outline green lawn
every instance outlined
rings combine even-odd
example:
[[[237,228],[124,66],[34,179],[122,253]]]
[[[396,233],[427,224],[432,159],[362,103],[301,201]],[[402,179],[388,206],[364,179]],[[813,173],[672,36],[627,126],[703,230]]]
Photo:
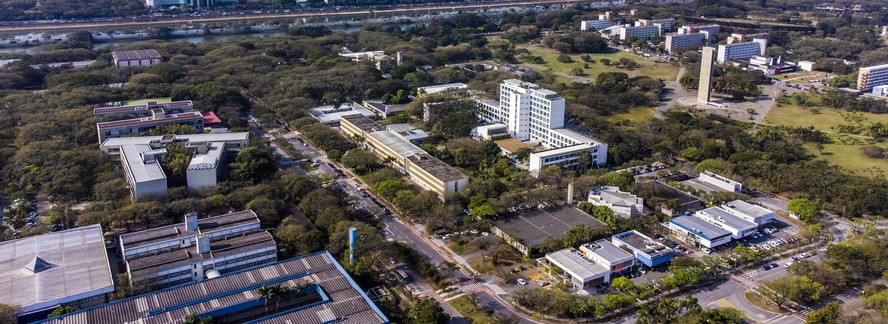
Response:
[[[831,128],[838,125],[850,123],[843,118],[842,114],[849,114],[849,112],[840,111],[835,109],[818,107],[817,109],[805,108],[793,104],[789,105],[784,104],[779,107],[775,105],[764,119],[766,123],[791,126],[809,127],[812,126],[816,129],[823,131],[833,131]],[[877,122],[888,123],[888,114],[857,113],[868,121]]]
[[[884,176],[888,175],[888,159],[884,158],[880,159],[871,158],[863,154],[862,147],[869,145],[875,145],[888,149],[888,143],[876,143],[868,140],[852,138],[845,136],[834,136],[834,143],[830,144],[825,144],[822,151],[818,151],[815,145],[811,144],[805,146],[811,154],[823,159],[831,164],[839,166],[857,175],[876,177]]]
[[[635,107],[637,108],[632,108],[628,111],[624,113],[614,114],[606,118],[612,122],[617,123],[628,122],[634,124],[641,123],[652,119],[654,112],[654,108],[644,107]]]
[[[489,315],[483,310],[475,305],[468,297],[463,296],[450,301],[450,305],[460,313],[469,323],[496,323],[495,319]]]
[[[653,61],[633,54],[620,51],[610,53],[588,54],[594,59],[596,63],[588,63],[590,68],[583,68],[585,62],[579,57],[583,54],[570,55],[574,62],[572,63],[562,63],[557,60],[559,53],[554,50],[537,46],[526,46],[525,48],[534,55],[542,57],[545,62],[543,65],[549,69],[567,74],[571,74],[571,70],[575,67],[579,67],[583,69],[585,75],[582,77],[595,78],[599,74],[605,72],[622,72],[632,76],[647,76],[656,79],[671,80],[675,80],[679,69],[667,63],[657,63]],[[600,61],[603,57],[615,62],[622,58],[629,58],[640,64],[640,68],[630,70],[604,65]]]
[[[167,103],[172,101],[171,98],[167,97],[168,98],[154,98],[144,99],[129,101],[126,102],[125,105],[135,105],[146,104],[147,102],[154,101],[160,103]]]

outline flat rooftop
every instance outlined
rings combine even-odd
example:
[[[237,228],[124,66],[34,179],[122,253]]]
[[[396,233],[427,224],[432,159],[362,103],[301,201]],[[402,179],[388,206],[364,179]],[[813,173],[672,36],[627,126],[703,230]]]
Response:
[[[310,114],[316,119],[326,124],[338,123],[343,116],[362,115],[369,118],[377,117],[377,116],[357,103],[352,102],[350,103],[345,103],[338,106],[323,106],[310,109]]]
[[[556,133],[572,140],[577,144],[583,144],[581,143],[590,144],[599,144],[603,142],[601,141],[573,130],[565,128],[557,128],[555,129],[550,129],[551,132]]]
[[[367,134],[371,137],[375,139],[388,148],[403,157],[408,157],[419,154],[427,154],[426,152],[415,145],[406,140],[405,140],[394,133],[386,130],[378,131]]]
[[[443,182],[466,178],[468,177],[454,168],[427,153],[423,152],[424,153],[412,155],[408,159],[415,165],[424,170],[439,180]]]
[[[339,264],[329,252],[323,251],[271,264],[260,266],[202,281],[173,287],[38,322],[56,324],[121,323],[179,323],[186,315],[213,312],[224,314],[234,314],[239,307],[263,307],[258,290],[261,286],[278,283],[285,288],[306,283],[316,285],[320,302],[258,319],[256,323],[354,323],[358,324],[389,323],[386,317]]]
[[[182,265],[192,264],[202,260],[218,258],[254,250],[264,247],[275,247],[276,245],[271,234],[265,231],[259,231],[248,234],[211,242],[210,247],[210,252],[206,253],[198,253],[196,245],[167,252],[138,258],[127,261],[131,272],[134,277],[140,277],[144,274],[153,274],[160,270]]]
[[[639,232],[633,230],[631,231],[615,235],[613,238],[623,242],[635,249],[643,252],[648,255],[653,259],[668,254],[673,253],[672,249],[657,241]]]
[[[633,259],[633,255],[627,252],[607,241],[602,239],[592,243],[588,243],[581,245],[586,249],[611,263],[617,263]]]
[[[701,180],[697,178],[693,178],[680,182],[680,183],[688,186],[697,190],[706,192],[707,194],[715,192],[731,192],[729,191],[711,184]]]
[[[551,149],[530,153],[534,156],[542,158],[556,156],[571,153],[582,150],[589,150],[595,147],[595,146],[588,144],[580,144],[558,148]]]
[[[178,101],[162,103],[154,102],[156,103],[150,105],[147,103],[132,105],[128,105],[94,108],[93,111],[95,115],[100,116],[114,114],[148,114],[153,109],[173,110],[174,109],[191,110],[193,106],[192,100],[187,100],[185,101]]]
[[[720,207],[710,207],[697,212],[700,213],[705,213],[711,215],[711,217],[716,218],[717,220],[734,229],[740,230],[750,228],[754,228],[758,225],[754,223],[742,218],[739,216],[732,214],[725,210]]]
[[[161,59],[162,57],[156,49],[142,49],[138,50],[112,51],[112,58],[115,60],[133,60],[156,59]]]
[[[447,84],[436,85],[416,88],[418,93],[432,94],[449,90],[462,89],[467,87],[467,85],[463,83],[451,83]]]
[[[149,145],[141,144],[134,145],[130,144],[120,146],[120,153],[126,162],[130,174],[135,181],[139,183],[164,179],[167,179],[158,160],[153,160],[147,163],[143,158],[143,154],[162,153],[166,150],[153,150]]]
[[[56,306],[61,303],[104,293],[111,293],[114,289],[113,282],[101,226],[97,224],[13,240],[0,242],[0,303],[12,305],[21,305],[23,314]],[[39,257],[43,266],[36,268],[36,273],[25,268]]]
[[[405,104],[385,104],[380,101],[374,101],[368,100],[363,102],[365,107],[372,110],[389,115],[397,114],[407,110],[409,105]]]
[[[185,112],[183,113],[175,114],[162,118],[147,117],[121,120],[102,122],[97,123],[97,127],[100,129],[123,127],[142,126],[160,125],[198,120],[203,121],[203,115],[198,112]]]
[[[246,210],[226,214],[198,219],[198,231],[186,231],[184,223],[169,225],[126,234],[122,234],[119,238],[123,247],[127,249],[157,242],[192,236],[201,233],[206,233],[210,231],[214,231],[249,223],[259,223],[257,215],[251,210]]]
[[[690,232],[707,239],[712,240],[731,234],[729,232],[713,224],[699,218],[692,216],[681,216],[673,218],[668,221]]]
[[[193,155],[187,168],[188,170],[211,169],[216,167],[220,163],[222,155],[224,151],[224,142],[212,142],[207,144],[208,146],[206,153],[200,153]]]
[[[626,192],[621,191],[616,187],[606,186],[608,187],[603,187],[598,190],[597,195],[600,196],[602,201],[613,204],[619,206],[630,206],[634,205],[638,202],[638,198],[636,195]]]
[[[357,114],[359,115],[352,115],[342,116],[340,120],[344,120],[353,125],[364,132],[371,133],[377,131],[384,130],[385,126],[363,115]]]
[[[610,270],[606,267],[592,262],[586,259],[576,251],[572,249],[565,249],[546,254],[547,259],[575,277],[581,278],[585,281],[591,280],[601,276]]]
[[[508,139],[498,140],[494,142],[502,149],[514,153],[518,151],[519,149],[524,148],[532,149],[537,146],[531,144],[525,143],[517,139],[513,138],[506,138]]]
[[[766,208],[740,200],[736,200],[725,203],[722,208],[729,208],[751,217],[756,218],[770,214],[774,213],[774,212]]]
[[[184,135],[174,135],[173,141],[196,142],[249,142],[249,132],[224,132],[222,133],[188,134]],[[163,140],[165,135],[157,136],[122,137],[114,138],[110,138],[106,140],[101,144],[102,148],[122,146],[128,144],[146,144]]]
[[[566,232],[575,226],[581,224],[590,229],[596,229],[604,224],[593,217],[578,209],[573,207],[563,207],[556,210],[549,211],[541,210],[536,210],[530,213],[524,215],[520,215],[506,220],[496,221],[495,226],[504,232],[515,237],[524,245],[529,247],[537,245],[542,242],[548,237],[558,240],[564,236]]]

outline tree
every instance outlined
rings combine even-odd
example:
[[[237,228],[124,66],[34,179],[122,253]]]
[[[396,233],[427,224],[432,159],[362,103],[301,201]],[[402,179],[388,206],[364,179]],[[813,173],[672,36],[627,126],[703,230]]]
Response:
[[[831,302],[824,307],[820,309],[814,311],[807,314],[805,318],[805,324],[829,324],[836,323],[836,319],[840,316],[841,305],[837,302]]]
[[[697,324],[712,324],[716,323],[721,324],[737,324],[744,323],[745,319],[742,312],[733,308],[714,308],[712,309],[707,309],[696,312],[694,311],[690,312],[685,316],[677,321],[678,323]]]
[[[799,218],[807,222],[811,223],[817,221],[819,218],[820,212],[820,208],[819,203],[814,202],[809,200],[805,198],[798,198],[791,200],[786,209],[791,213],[799,216]]]
[[[78,311],[78,309],[70,306],[59,306],[50,313],[47,317],[48,318],[59,316],[66,314],[72,313]]]
[[[0,323],[7,324],[11,324],[18,323],[18,316],[17,314],[20,308],[19,306],[10,305],[4,304],[0,304]]]
[[[611,287],[620,292],[627,293],[632,292],[635,288],[635,286],[631,279],[624,277],[618,277],[613,279],[611,283]]]
[[[232,165],[232,173],[237,179],[251,183],[256,183],[268,178],[276,172],[277,168],[274,155],[270,148],[260,144],[256,144],[242,150],[238,153],[235,161]]]
[[[264,285],[256,290],[259,297],[263,299],[263,303],[265,307],[265,311],[268,312],[267,306],[269,301],[274,300],[276,301],[275,309],[278,310],[279,297],[283,296],[289,292],[289,288],[281,286],[280,284],[275,284],[271,285]]]
[[[482,219],[489,219],[493,218],[496,214],[496,210],[490,205],[485,204],[472,209],[471,208],[470,214],[471,216]]]
[[[374,171],[382,167],[376,155],[369,151],[357,149],[352,149],[345,154],[341,159],[341,163],[345,166],[353,170],[360,175],[364,175]]]
[[[422,297],[413,301],[407,312],[407,317],[412,323],[433,324],[445,324],[449,322],[450,317],[436,301],[429,297]]]
[[[193,314],[186,315],[183,319],[183,324],[213,324],[214,322],[213,318],[211,317],[198,317],[197,314],[191,313]]]

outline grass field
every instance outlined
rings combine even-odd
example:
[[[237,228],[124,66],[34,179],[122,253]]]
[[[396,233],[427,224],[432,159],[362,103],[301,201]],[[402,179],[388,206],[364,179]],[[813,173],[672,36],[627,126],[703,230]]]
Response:
[[[144,99],[129,101],[126,102],[125,105],[135,105],[146,104],[147,102],[154,101],[160,103],[167,103],[172,101],[171,98],[167,97],[168,98],[154,98]]]
[[[775,26],[803,26],[803,25],[784,23],[775,22],[771,21],[755,20],[750,19],[732,18],[718,18],[712,20],[727,22],[749,23],[758,24],[766,26],[768,25]]]
[[[567,74],[571,74],[571,70],[576,67],[582,68],[584,73],[583,77],[594,78],[601,73],[606,72],[622,72],[632,76],[647,76],[655,79],[670,80],[675,80],[679,69],[667,63],[657,63],[651,60],[629,53],[618,51],[610,53],[588,54],[594,59],[596,63],[588,63],[590,68],[583,68],[585,62],[580,58],[581,54],[574,55],[570,55],[574,62],[572,63],[563,63],[556,60],[560,53],[551,49],[535,46],[528,46],[524,48],[534,55],[542,57],[545,62],[542,65],[549,69]],[[628,58],[640,64],[642,67],[631,70],[619,68],[612,66],[606,66],[599,61],[605,57],[613,62],[615,62],[622,58]]]
[[[871,158],[863,154],[862,147],[869,145],[875,145],[883,148],[888,149],[888,143],[873,143],[869,141],[844,137],[834,136],[834,143],[830,144],[824,144],[822,151],[818,150],[814,144],[806,145],[806,149],[814,155],[825,160],[831,164],[839,166],[857,175],[873,177],[879,177],[888,175],[888,158],[877,159]]]
[[[463,317],[467,319],[469,323],[496,323],[495,319],[489,315],[483,310],[475,305],[468,297],[464,296],[457,298],[450,301],[450,305],[460,313]]]
[[[779,107],[775,105],[764,119],[766,123],[781,125],[807,127],[814,126],[814,128],[823,131],[832,131],[831,127],[848,123],[841,115],[849,113],[829,108],[818,108],[819,113],[814,113],[811,108],[806,109],[795,104],[789,105],[784,104]],[[888,114],[856,113],[871,122],[877,122],[888,123]]]
[[[828,73],[825,72],[815,71],[810,72],[806,71],[795,72],[781,75],[776,79],[790,84],[803,85],[810,85],[809,80],[816,79],[823,79]]]
[[[644,107],[637,107],[635,108],[631,108],[628,112],[616,114],[607,117],[608,120],[615,123],[622,123],[627,122],[633,124],[635,124],[647,121],[653,118],[654,108]]]

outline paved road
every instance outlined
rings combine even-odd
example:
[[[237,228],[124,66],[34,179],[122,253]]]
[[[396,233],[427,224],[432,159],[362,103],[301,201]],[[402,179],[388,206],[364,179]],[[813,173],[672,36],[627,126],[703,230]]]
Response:
[[[359,10],[328,11],[318,12],[283,13],[239,16],[205,17],[187,17],[158,21],[126,21],[126,18],[122,18],[118,21],[87,23],[35,25],[9,27],[0,27],[0,32],[36,32],[66,30],[80,30],[91,29],[112,30],[116,28],[150,26],[163,26],[189,24],[204,24],[225,22],[288,19],[317,18],[323,18],[371,15],[383,15],[413,13],[482,9],[506,7],[586,3],[594,2],[590,0],[539,0],[537,1],[526,1],[443,5],[423,6],[374,10],[367,9]]]

